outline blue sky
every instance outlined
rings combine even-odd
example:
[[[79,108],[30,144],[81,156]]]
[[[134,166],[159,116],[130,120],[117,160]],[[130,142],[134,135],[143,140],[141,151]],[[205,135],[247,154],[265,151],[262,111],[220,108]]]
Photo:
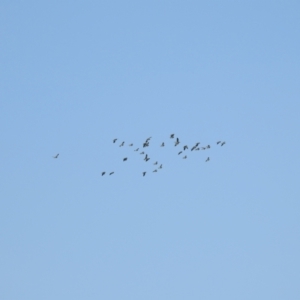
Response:
[[[131,299],[252,299],[298,299],[300,292],[300,249],[299,158],[300,32],[299,1],[2,1],[0,5],[0,124],[1,128],[0,211],[0,299]],[[212,149],[188,152],[186,161],[177,153],[184,144],[191,146],[197,142],[202,146],[210,144]],[[147,163],[129,144],[139,147],[151,135],[150,146],[146,149],[151,159]],[[153,173],[155,159],[164,165],[159,172]],[[180,138],[181,144],[175,148],[171,133]],[[115,172],[112,176],[101,176],[102,171]],[[216,145],[218,140],[227,141],[223,148]],[[125,147],[119,147],[120,141],[125,141]],[[117,144],[112,143],[112,138],[118,138]],[[51,158],[59,152],[58,160]],[[164,140],[166,147],[159,147]]]

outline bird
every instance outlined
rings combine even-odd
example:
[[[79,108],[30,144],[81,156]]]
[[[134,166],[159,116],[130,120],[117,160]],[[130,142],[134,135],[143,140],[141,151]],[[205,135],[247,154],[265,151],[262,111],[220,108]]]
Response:
[[[102,176],[105,175],[106,172],[102,172]]]
[[[114,144],[117,140],[117,139],[116,137],[113,141]]]
[[[158,164],[157,160],[154,164],[155,165],[157,165]]]
[[[221,146],[225,145],[226,142],[225,141],[221,143]]]
[[[146,153],[144,160],[147,160],[148,156]]]
[[[122,161],[125,161],[129,158],[126,157],[122,159],[124,160]]]
[[[201,147],[202,150],[205,150],[207,148],[205,147]]]
[[[208,156],[205,162],[208,162],[210,159]]]
[[[188,146],[186,145],[182,148],[185,150],[189,149],[188,148]]]
[[[139,153],[142,155],[145,153],[143,152]]]
[[[56,159],[57,159],[59,155],[59,153],[54,156],[52,157]]]
[[[183,159],[186,159],[187,157],[188,156],[184,156]]]
[[[150,161],[150,158],[146,158],[146,163],[149,159]]]
[[[156,169],[152,172],[157,172],[157,169]]]
[[[220,144],[221,142],[222,141],[218,141],[217,144]]]
[[[164,141],[161,145],[161,147],[164,147],[165,146]]]
[[[176,138],[175,146],[176,146],[180,143],[179,138]]]
[[[115,174],[113,173],[115,172],[111,172],[111,173],[108,174],[110,175]]]
[[[162,169],[162,163],[159,167],[159,169]]]
[[[148,147],[149,146],[149,142],[147,140],[144,144],[143,142],[143,147]]]
[[[140,149],[138,148],[133,151],[138,151]]]
[[[176,134],[172,134],[171,133],[170,138],[174,138],[174,135]]]
[[[210,147],[210,145],[207,145],[206,148],[209,149]]]
[[[201,149],[198,147],[194,150],[198,150],[197,151]]]
[[[191,149],[191,151],[195,150],[196,148],[196,146],[193,146]]]
[[[179,155],[183,152],[181,151],[177,154]]]
[[[146,172],[143,172],[143,176],[147,175],[146,174]]]
[[[120,144],[119,148],[120,147],[124,146],[124,141]]]
[[[130,144],[129,145],[129,146],[133,146],[133,143],[132,143]]]

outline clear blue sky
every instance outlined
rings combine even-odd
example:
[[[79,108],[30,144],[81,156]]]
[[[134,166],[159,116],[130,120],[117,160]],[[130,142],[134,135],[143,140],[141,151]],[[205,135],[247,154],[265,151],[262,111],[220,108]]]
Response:
[[[0,126],[1,130],[0,207],[0,300],[114,299],[177,300],[185,299],[226,300],[299,299],[300,295],[300,154],[300,40],[300,1],[23,1],[3,1],[0,5]],[[198,141],[202,147],[210,143],[211,149],[190,152],[186,160],[176,153],[185,144],[190,146]],[[148,136],[153,136],[147,152],[151,158],[147,163],[128,144],[140,146]],[[169,136],[173,132],[182,143],[176,149]],[[164,164],[157,174],[152,172],[155,159]],[[113,137],[126,142],[124,147],[112,143]],[[101,171],[116,172],[111,176],[101,176]],[[223,148],[216,145],[218,140],[227,141]],[[59,152],[58,160],[51,158]]]

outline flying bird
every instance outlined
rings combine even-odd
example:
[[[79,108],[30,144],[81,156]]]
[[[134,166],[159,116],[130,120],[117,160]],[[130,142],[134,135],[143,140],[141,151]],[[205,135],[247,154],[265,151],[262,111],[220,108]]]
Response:
[[[120,144],[119,148],[120,147],[124,146],[124,141]]]
[[[225,145],[226,142],[225,141],[221,143],[221,146]]]
[[[146,172],[143,172],[143,176],[147,175],[146,174]]]
[[[115,172],[111,172],[111,173],[108,174],[110,175],[115,174],[113,173]]]
[[[143,152],[139,153],[142,155],[145,153]]]
[[[116,137],[113,141],[114,144],[117,140],[117,139]]]
[[[157,169],[156,169],[152,172],[157,172]]]
[[[105,175],[106,172],[102,172],[102,176]]]
[[[164,141],[161,145],[161,147],[164,147],[165,146]]]
[[[171,133],[170,138],[174,138],[174,135],[176,134],[172,134]]]
[[[188,149],[188,146],[186,145],[183,147],[184,151]]]
[[[125,161],[129,158],[126,157],[122,159],[124,160],[122,161]]]
[[[208,162],[210,159],[208,156],[205,162]]]
[[[181,151],[177,154],[179,155],[183,152]]]
[[[188,156],[184,156],[183,159],[186,159],[187,157]]]
[[[52,157],[56,159],[57,159],[59,155],[59,153],[54,156]]]
[[[157,160],[154,164],[155,165],[157,165],[158,164]]]
[[[133,151],[138,151],[140,149],[138,148]]]
[[[176,146],[180,143],[179,138],[176,138],[175,146]]]
[[[133,143],[132,143],[130,144],[129,145],[129,146],[133,146]]]
[[[220,144],[221,142],[222,141],[218,141],[217,144]]]
[[[159,169],[162,169],[162,163],[159,167]]]

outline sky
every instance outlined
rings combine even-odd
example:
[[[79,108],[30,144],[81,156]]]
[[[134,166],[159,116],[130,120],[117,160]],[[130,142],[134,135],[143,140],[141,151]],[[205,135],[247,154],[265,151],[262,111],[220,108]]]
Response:
[[[299,185],[300,105],[300,30],[300,1],[177,1],[91,1],[2,1],[0,5],[0,126],[1,130],[0,207],[0,298],[4,300],[101,299],[156,299],[257,300],[300,299],[300,189]],[[189,151],[197,141],[202,148],[211,145],[210,149]],[[176,147],[170,136],[173,132],[181,143]],[[144,162],[141,150],[149,155],[150,161]],[[155,160],[164,166],[155,173]],[[190,148],[178,155],[184,144]],[[150,136],[149,147],[141,147]],[[222,147],[215,143],[220,140],[227,143]]]

